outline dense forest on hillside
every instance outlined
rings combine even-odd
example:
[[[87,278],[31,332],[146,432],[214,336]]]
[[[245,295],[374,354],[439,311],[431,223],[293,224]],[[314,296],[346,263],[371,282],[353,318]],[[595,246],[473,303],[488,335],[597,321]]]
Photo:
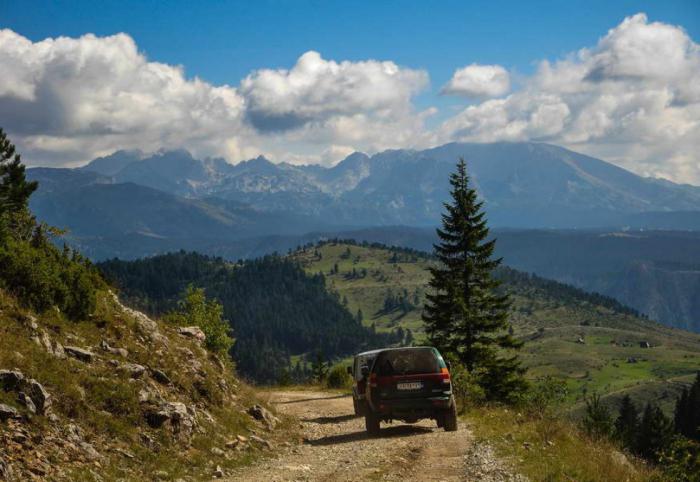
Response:
[[[117,260],[106,261],[98,265],[104,274],[121,289],[121,296],[125,301],[154,315],[161,315],[172,309],[184,289],[191,284],[205,289],[207,296],[218,299],[223,305],[225,318],[230,321],[236,341],[232,353],[240,373],[252,380],[263,383],[276,382],[285,371],[292,371],[290,356],[306,354],[311,362],[319,353],[326,360],[364,349],[398,342],[398,335],[393,333],[376,333],[349,312],[336,293],[326,291],[324,275],[320,274],[307,274],[293,261],[276,255],[236,264],[229,263],[221,259],[182,251],[170,254],[128,262]]]

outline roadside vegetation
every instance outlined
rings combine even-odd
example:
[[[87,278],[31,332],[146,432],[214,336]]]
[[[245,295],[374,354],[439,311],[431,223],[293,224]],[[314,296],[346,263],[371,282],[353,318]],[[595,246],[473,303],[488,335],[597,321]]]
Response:
[[[75,250],[55,248],[51,236],[59,231],[36,221],[27,204],[37,186],[24,178],[24,167],[10,142],[0,129],[0,480],[171,480],[180,477],[207,479],[267,455],[271,444],[293,431],[290,422],[273,418],[262,407],[252,410],[259,402],[252,390],[236,378],[233,366],[226,355],[231,343],[220,305],[195,288],[188,289],[180,303],[175,304],[170,322],[154,320],[121,304],[97,270]],[[251,441],[250,434],[257,432],[260,442]],[[190,325],[188,332],[179,330],[184,325]],[[260,420],[260,414],[268,414],[267,420]]]

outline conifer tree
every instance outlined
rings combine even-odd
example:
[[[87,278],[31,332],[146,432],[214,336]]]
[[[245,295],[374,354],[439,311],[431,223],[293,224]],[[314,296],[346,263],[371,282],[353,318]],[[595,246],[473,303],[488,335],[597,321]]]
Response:
[[[634,449],[639,427],[639,416],[637,408],[629,395],[625,395],[622,400],[620,405],[619,414],[614,424],[615,432],[615,436],[622,442],[623,446],[629,449]]]
[[[639,455],[650,460],[657,460],[660,453],[665,449],[670,446],[673,436],[673,425],[671,420],[667,418],[658,406],[648,403],[645,408],[640,424],[639,433],[637,440],[636,448]]]
[[[698,372],[695,380],[689,389],[685,388],[676,403],[674,415],[674,423],[676,431],[685,436],[700,442],[700,372]]]
[[[39,185],[36,181],[30,182],[26,180],[25,167],[21,162],[20,155],[16,152],[15,147],[10,141],[2,129],[0,129],[0,238],[10,233],[18,238],[27,240],[31,237],[35,224],[34,219],[29,210],[28,203],[30,197]]]
[[[525,389],[524,372],[516,356],[503,351],[521,348],[521,344],[507,332],[509,326],[508,315],[510,305],[508,296],[498,292],[500,282],[493,277],[492,273],[502,261],[493,257],[496,240],[488,240],[489,231],[482,204],[477,199],[477,193],[470,187],[465,161],[460,159],[455,173],[450,176],[451,202],[444,205],[446,212],[442,217],[442,228],[437,230],[440,242],[433,247],[440,265],[431,269],[430,291],[427,295],[423,318],[429,340],[447,355],[451,354],[463,364],[475,377],[490,399],[508,399]]]

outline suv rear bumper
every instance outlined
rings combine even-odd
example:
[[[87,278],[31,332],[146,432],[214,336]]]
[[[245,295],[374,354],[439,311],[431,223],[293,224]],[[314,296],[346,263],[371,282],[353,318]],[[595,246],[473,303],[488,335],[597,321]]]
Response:
[[[444,396],[424,398],[386,399],[379,399],[376,404],[372,404],[372,411],[381,417],[410,418],[420,418],[431,417],[438,413],[444,412],[450,408],[452,403],[452,396]]]

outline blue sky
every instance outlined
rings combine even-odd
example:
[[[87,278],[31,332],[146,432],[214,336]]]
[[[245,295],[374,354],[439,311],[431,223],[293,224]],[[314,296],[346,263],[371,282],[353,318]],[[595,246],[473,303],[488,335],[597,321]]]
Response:
[[[449,141],[529,140],[550,142],[603,158],[641,174],[700,183],[697,157],[700,118],[700,94],[693,85],[699,78],[700,1],[490,1],[246,1],[64,1],[0,0],[0,28],[8,29],[0,46],[0,81],[10,87],[0,88],[0,115],[11,119],[7,127],[32,164],[75,164],[117,148],[188,148],[201,155],[221,155],[233,163],[260,152],[278,161],[333,163],[353,150],[373,151],[398,147],[425,147]],[[493,83],[499,78],[482,76],[500,72],[502,87],[457,88],[439,95],[456,71],[477,63],[476,69],[463,72],[468,80]],[[47,48],[41,41],[61,36],[73,39]],[[155,63],[185,69],[158,75]],[[593,75],[602,69],[609,74],[600,82],[592,82]],[[49,111],[57,117],[45,121],[38,113]],[[321,57],[303,57],[308,51],[317,51]],[[542,60],[549,60],[552,71],[542,68]],[[574,76],[575,89],[564,85]],[[196,77],[207,83],[203,86],[191,81]],[[624,95],[627,100],[609,104]],[[183,126],[179,132],[166,126]],[[129,37],[109,37],[120,32]],[[97,41],[84,38],[93,33]]]
[[[103,36],[121,32],[130,34],[151,60],[185,66],[187,76],[199,76],[215,84],[236,84],[251,71],[260,68],[290,67],[300,55],[309,50],[319,51],[325,58],[340,60],[389,59],[401,65],[430,71],[433,93],[448,80],[455,69],[469,63],[499,64],[526,74],[532,72],[536,61],[560,57],[583,46],[592,44],[627,16],[643,11],[653,20],[683,26],[693,38],[700,39],[700,0],[671,1],[578,0],[530,1],[336,1],[270,0],[238,1],[130,0],[116,1],[73,0],[63,1],[3,0],[0,4],[0,26],[10,28],[35,41],[54,36],[79,36],[88,32]]]

